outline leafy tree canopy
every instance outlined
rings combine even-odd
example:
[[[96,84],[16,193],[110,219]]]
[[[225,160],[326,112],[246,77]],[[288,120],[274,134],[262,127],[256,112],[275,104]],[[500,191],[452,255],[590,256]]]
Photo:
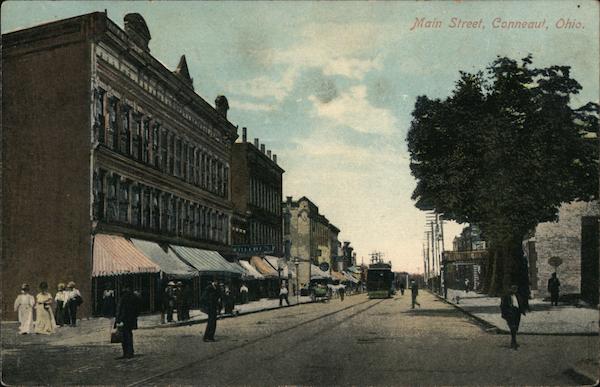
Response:
[[[443,213],[446,218],[479,225],[490,239],[498,241],[522,236],[540,222],[555,220],[561,203],[596,198],[598,190],[598,104],[590,103],[578,108],[571,107],[570,98],[581,90],[580,84],[570,77],[570,66],[553,66],[545,68],[533,68],[531,54],[519,62],[505,57],[499,57],[488,67],[486,72],[470,73],[461,72],[452,94],[444,100],[418,97],[412,114],[413,118],[407,139],[411,160],[411,172],[418,182],[413,197],[418,208]]]

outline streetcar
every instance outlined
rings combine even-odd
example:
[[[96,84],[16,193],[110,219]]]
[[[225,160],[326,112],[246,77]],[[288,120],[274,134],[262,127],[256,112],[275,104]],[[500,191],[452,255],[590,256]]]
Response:
[[[391,263],[377,262],[369,265],[367,276],[367,287],[368,297],[372,299],[375,298],[388,298],[393,296],[393,288],[394,274],[391,269]]]

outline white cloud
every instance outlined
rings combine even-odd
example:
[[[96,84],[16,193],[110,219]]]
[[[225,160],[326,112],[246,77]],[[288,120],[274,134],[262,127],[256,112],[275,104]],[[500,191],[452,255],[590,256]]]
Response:
[[[274,111],[274,106],[270,104],[266,104],[240,101],[235,100],[231,100],[229,104],[234,109],[240,110],[255,111]]]
[[[260,76],[256,78],[247,80],[239,80],[230,82],[227,88],[229,92],[235,95],[240,95],[249,96],[258,99],[273,99],[277,101],[281,101],[289,94],[293,87],[298,74],[296,70],[291,68],[286,70],[280,80],[274,80],[266,76]]]
[[[345,126],[362,133],[371,133],[388,135],[396,132],[398,122],[395,116],[388,110],[372,106],[367,99],[367,89],[365,85],[359,85],[350,88],[347,92],[339,94],[339,97],[328,103],[320,103],[316,96],[308,97],[314,104],[316,116],[327,118],[333,121],[337,126]]]
[[[380,40],[389,35],[384,32],[384,27],[378,24],[362,23],[347,24],[333,23],[307,25],[298,35],[300,40],[288,48],[262,48],[259,57],[269,58],[265,71],[275,72],[282,67],[286,69],[279,77],[261,76],[252,79],[231,81],[227,87],[228,93],[263,100],[274,100],[279,103],[290,94],[301,71],[310,68],[320,69],[325,76],[340,76],[355,80],[362,80],[371,71],[383,69],[382,55],[377,48]]]

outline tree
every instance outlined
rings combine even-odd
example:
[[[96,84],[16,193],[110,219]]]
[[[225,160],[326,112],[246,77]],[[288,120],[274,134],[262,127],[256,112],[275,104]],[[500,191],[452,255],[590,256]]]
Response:
[[[521,245],[524,236],[540,222],[555,220],[561,203],[596,198],[598,191],[598,104],[590,103],[575,109],[570,106],[570,97],[581,90],[580,84],[571,78],[569,66],[553,66],[545,68],[532,68],[532,58],[530,54],[519,62],[500,56],[487,68],[487,73],[461,73],[450,96],[443,100],[421,96],[417,98],[407,139],[411,160],[411,172],[418,182],[412,197],[421,210],[434,210],[459,223],[471,223],[480,226],[490,245],[493,269],[489,292],[494,295],[517,282],[523,292],[528,292],[528,276]]]

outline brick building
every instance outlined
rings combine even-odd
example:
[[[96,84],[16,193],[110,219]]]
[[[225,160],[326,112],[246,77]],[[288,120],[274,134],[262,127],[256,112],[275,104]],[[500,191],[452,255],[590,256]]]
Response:
[[[301,262],[298,268],[298,280],[300,284],[306,284],[310,282],[311,270],[311,264],[318,265],[326,263],[330,271],[337,255],[338,247],[337,236],[340,230],[331,224],[326,217],[319,213],[319,209],[310,199],[303,197],[294,202],[291,197],[287,197],[287,201],[283,203],[284,217],[284,239],[289,247],[289,254],[292,259],[299,259]]]
[[[255,139],[253,144],[248,142],[246,128],[243,128],[242,141],[233,144],[231,167],[232,202],[233,202],[235,224],[233,226],[232,234],[234,246],[262,246],[269,245],[273,246],[273,255],[280,257],[284,255],[282,230],[282,209],[280,204],[282,199],[282,178],[284,171],[277,163],[277,155],[271,154],[271,150],[266,150],[264,144],[259,144],[259,139]]]
[[[237,130],[226,118],[228,106],[225,97],[216,98],[215,109],[195,92],[184,55],[175,71],[169,70],[151,55],[148,45],[151,35],[140,14],[126,14],[123,30],[103,13],[92,13],[2,35],[3,79],[3,156],[2,305],[3,319],[13,319],[12,301],[22,282],[29,282],[35,289],[41,281],[47,281],[53,289],[57,282],[74,280],[84,295],[83,316],[91,313],[92,269],[98,258],[93,253],[95,235],[104,234],[191,247],[230,255],[230,221],[232,214],[230,195],[230,163],[232,146],[237,137]]]
[[[594,304],[598,303],[599,249],[599,234],[598,221],[600,217],[600,208],[597,202],[585,202],[579,201],[561,205],[557,222],[550,222],[540,223],[536,228],[532,236],[524,241],[524,250],[528,259],[531,288],[535,295],[542,297],[550,297],[547,288],[547,281],[556,269],[547,261],[552,257],[559,257],[562,263],[556,270],[559,279],[561,283],[561,293],[579,295],[586,301]]]

